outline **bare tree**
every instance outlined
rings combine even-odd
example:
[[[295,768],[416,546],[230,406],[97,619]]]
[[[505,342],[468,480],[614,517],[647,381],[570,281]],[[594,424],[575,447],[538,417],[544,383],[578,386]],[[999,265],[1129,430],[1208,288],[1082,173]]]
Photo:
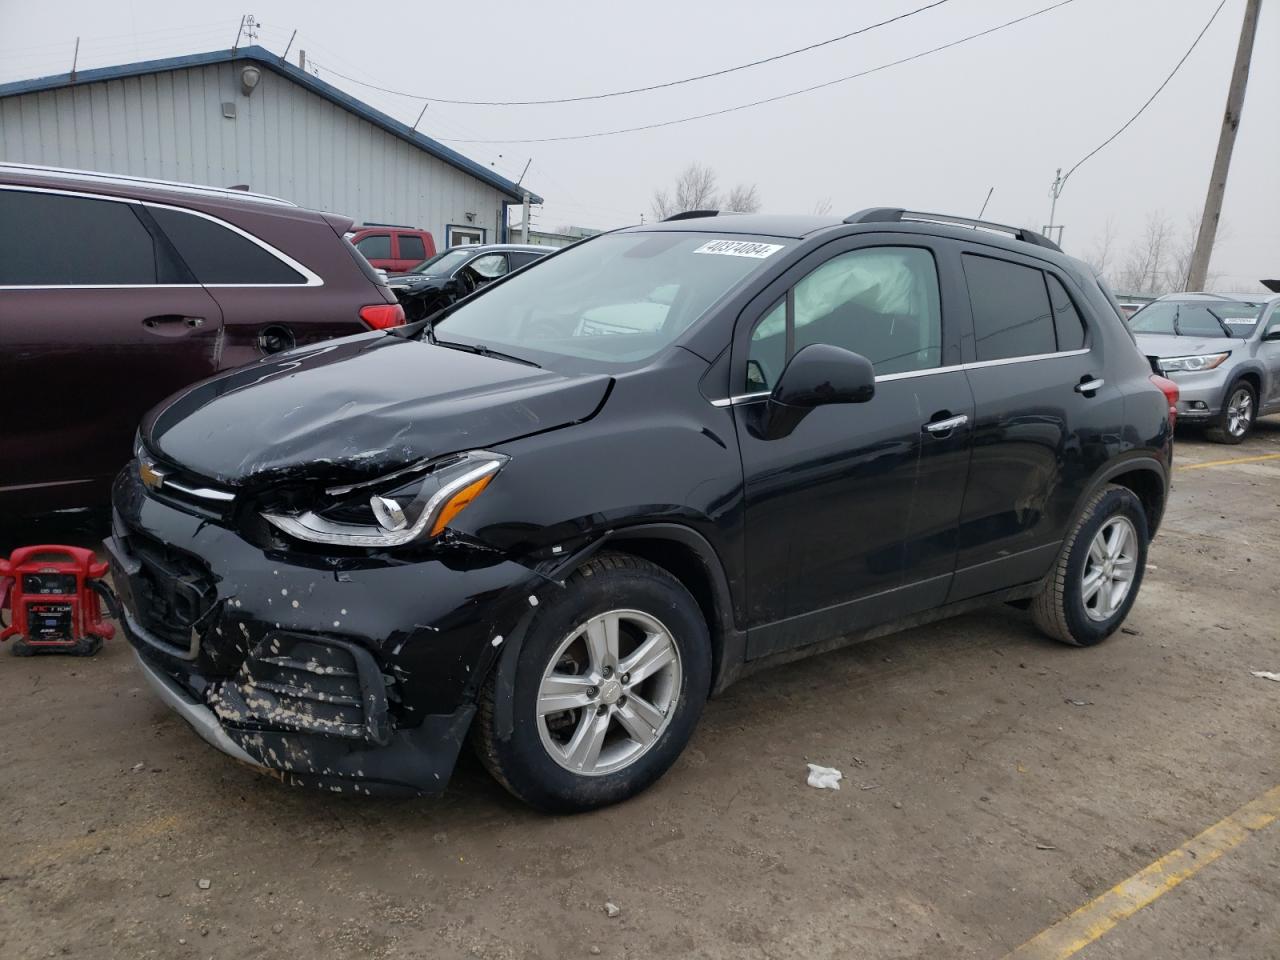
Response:
[[[819,216],[825,216],[829,214],[833,207],[832,200],[829,196],[819,200],[814,204],[813,211],[814,215]]]
[[[757,188],[755,184],[739,184],[731,189],[726,197],[721,203],[720,208],[727,211],[742,213],[753,213],[758,212],[761,206]]]
[[[656,219],[662,220],[676,213],[692,210],[717,208],[718,186],[716,173],[708,167],[693,161],[679,176],[671,192],[660,190],[655,191],[652,202],[652,211]]]
[[[1117,274],[1117,284],[1123,292],[1143,295],[1158,296],[1168,291],[1169,259],[1174,241],[1173,228],[1167,216],[1159,211],[1148,215],[1143,235],[1132,244]]]
[[[717,173],[707,166],[694,162],[683,170],[670,190],[660,188],[654,192],[651,207],[654,218],[661,220],[680,212],[713,209],[745,213],[757,212],[762,207],[757,186],[753,184],[739,184],[722,196],[719,191]]]
[[[1114,219],[1109,217],[1106,221],[1102,233],[1096,237],[1083,258],[1094,270],[1098,274],[1109,278],[1118,232]]]

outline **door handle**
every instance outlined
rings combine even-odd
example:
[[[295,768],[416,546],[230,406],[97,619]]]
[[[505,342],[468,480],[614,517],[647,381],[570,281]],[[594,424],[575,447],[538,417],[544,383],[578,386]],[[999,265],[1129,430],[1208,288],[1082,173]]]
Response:
[[[201,326],[204,321],[203,317],[169,314],[146,317],[142,322],[143,326],[152,329],[165,325],[172,325],[183,324],[189,328],[195,328]]]
[[[968,423],[969,417],[963,414],[944,419],[932,421],[923,425],[923,430],[938,438]]]
[[[1104,385],[1105,381],[1100,378],[1089,378],[1082,381],[1075,386],[1075,391],[1081,394],[1086,395],[1094,393]]]

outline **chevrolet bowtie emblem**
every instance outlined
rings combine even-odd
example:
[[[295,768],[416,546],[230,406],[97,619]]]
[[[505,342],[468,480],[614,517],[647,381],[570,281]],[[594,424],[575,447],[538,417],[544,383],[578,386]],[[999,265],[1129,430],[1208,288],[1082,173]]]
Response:
[[[165,472],[159,469],[152,463],[146,460],[140,460],[138,469],[140,478],[145,487],[151,490],[158,490],[162,485],[166,476]]]

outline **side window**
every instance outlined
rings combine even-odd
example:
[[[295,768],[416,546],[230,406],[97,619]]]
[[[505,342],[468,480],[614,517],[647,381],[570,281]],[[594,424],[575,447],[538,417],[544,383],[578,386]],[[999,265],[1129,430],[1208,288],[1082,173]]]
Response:
[[[529,263],[541,258],[542,254],[530,253],[509,253],[508,255],[512,270],[522,267]]]
[[[869,358],[878,376],[939,367],[941,360],[941,320],[937,272],[931,252],[913,247],[876,247],[852,251],[834,257],[800,280],[785,298],[760,320],[752,333],[746,386],[749,392],[772,388],[789,355],[809,344],[822,343],[840,346]],[[788,332],[793,342],[788,350]]]
[[[389,234],[372,234],[364,237],[355,244],[356,248],[368,259],[391,259],[391,242]]]
[[[983,256],[965,254],[962,258],[972,308],[976,339],[977,361],[985,361],[1054,353],[1057,349],[1053,318],[1041,270]]]
[[[426,254],[424,242],[420,236],[408,234],[397,234],[399,259],[412,260],[419,262],[426,259]]]
[[[786,363],[787,355],[786,337],[787,321],[787,297],[783,297],[757,324],[752,332],[746,378],[745,392],[752,393],[771,390]]]
[[[1085,346],[1085,328],[1081,318],[1060,280],[1047,272],[1045,276],[1048,285],[1051,305],[1053,309],[1054,326],[1057,340],[1058,351],[1078,350]]]
[[[178,210],[149,206],[148,209],[201,284],[304,284],[306,278],[258,244],[211,220]]]
[[[130,203],[22,191],[0,190],[0,276],[0,286],[40,285],[144,285],[173,281],[171,277],[159,275],[155,242]]]
[[[472,261],[467,268],[483,280],[491,280],[505,275],[509,271],[505,255],[500,253],[495,253],[481,256]]]

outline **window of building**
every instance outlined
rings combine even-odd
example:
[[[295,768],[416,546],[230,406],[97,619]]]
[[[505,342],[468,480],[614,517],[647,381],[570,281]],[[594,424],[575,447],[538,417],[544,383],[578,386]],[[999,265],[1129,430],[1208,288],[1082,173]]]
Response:
[[[42,285],[73,286],[143,285],[174,281],[164,274],[173,268],[166,261],[163,272],[158,265],[155,243],[132,204],[47,193],[0,190],[0,277],[0,286]]]
[[[746,389],[749,393],[773,388],[785,363],[794,352],[812,343],[832,344],[859,353],[871,361],[878,376],[939,367],[941,360],[941,320],[937,271],[929,250],[907,247],[873,247],[837,255],[806,276],[756,324],[751,337]]]
[[[257,243],[209,219],[179,210],[149,206],[148,210],[156,220],[201,284],[303,284],[307,279]]]
[[[400,259],[418,262],[426,259],[426,249],[422,238],[416,235],[400,234],[398,238],[399,254]]]
[[[1051,274],[1046,273],[1045,278],[1049,288],[1050,301],[1052,306],[1058,351],[1076,350],[1083,348],[1085,343],[1085,328],[1081,318],[1060,280]]]
[[[962,259],[972,307],[978,362],[1054,353],[1057,349],[1053,318],[1042,270],[984,256],[965,254]]]

